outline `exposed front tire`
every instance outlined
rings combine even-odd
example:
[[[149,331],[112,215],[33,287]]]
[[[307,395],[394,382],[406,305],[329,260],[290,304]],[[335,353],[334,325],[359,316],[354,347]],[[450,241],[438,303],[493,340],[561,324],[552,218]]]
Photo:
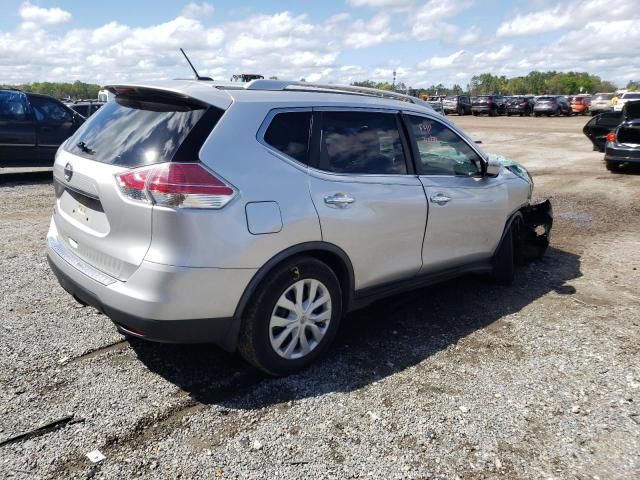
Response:
[[[339,281],[334,272],[325,264],[311,257],[295,257],[276,268],[268,277],[251,300],[243,317],[239,338],[238,348],[242,356],[250,363],[269,374],[277,376],[290,374],[307,366],[324,354],[335,337],[342,314],[342,293]]]
[[[515,275],[515,265],[516,261],[515,254],[515,240],[518,236],[513,233],[517,230],[520,220],[516,218],[511,224],[504,236],[500,245],[495,253],[492,261],[493,265],[493,269],[491,276],[494,282],[503,285],[512,285]]]

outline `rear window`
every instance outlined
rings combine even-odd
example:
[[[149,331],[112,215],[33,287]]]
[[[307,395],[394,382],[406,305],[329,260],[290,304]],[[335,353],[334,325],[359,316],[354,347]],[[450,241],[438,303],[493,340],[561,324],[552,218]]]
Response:
[[[613,94],[601,94],[595,96],[594,100],[610,100],[613,98]]]
[[[538,101],[554,101],[557,99],[554,97],[540,97],[539,96]]]
[[[99,162],[129,167],[136,167],[170,161],[198,161],[197,153],[222,114],[222,110],[199,103],[161,96],[129,97],[120,95],[116,99],[106,104],[87,120],[82,126],[65,144],[64,148],[71,153]],[[186,141],[191,134],[190,142]]]
[[[388,113],[366,112],[323,112],[322,117],[320,164],[320,169],[331,172],[350,174],[377,174],[386,175],[407,173],[406,160],[395,114]]]
[[[23,121],[27,119],[27,113],[28,111],[26,95],[20,92],[8,91],[0,91],[0,121]]]
[[[264,136],[265,142],[281,152],[303,163],[308,164],[309,156],[309,140],[311,120],[311,111],[301,111],[299,112],[284,112],[276,114],[273,118]]]

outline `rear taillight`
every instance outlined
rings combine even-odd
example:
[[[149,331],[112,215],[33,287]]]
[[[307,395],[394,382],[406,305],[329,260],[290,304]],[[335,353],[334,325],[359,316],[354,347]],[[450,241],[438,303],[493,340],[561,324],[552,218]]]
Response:
[[[116,175],[116,180],[123,195],[130,199],[172,208],[194,208],[217,209],[222,208],[234,198],[236,192],[234,188],[211,172],[200,163],[174,163],[170,162],[148,167],[141,168]]]
[[[606,138],[607,142],[615,142],[617,137],[615,132],[609,132]]]

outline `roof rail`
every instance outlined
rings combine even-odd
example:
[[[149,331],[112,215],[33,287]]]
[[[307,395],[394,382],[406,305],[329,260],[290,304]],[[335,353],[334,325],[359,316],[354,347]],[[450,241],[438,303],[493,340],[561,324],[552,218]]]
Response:
[[[429,105],[421,99],[412,96],[395,92],[372,88],[349,85],[325,84],[321,84],[297,81],[267,80],[269,79],[258,79],[247,83],[243,86],[238,85],[230,88],[242,88],[249,90],[260,90],[281,91],[285,90],[296,91],[312,91],[329,93],[363,95],[397,100],[422,105]],[[221,84],[218,88],[229,88]]]

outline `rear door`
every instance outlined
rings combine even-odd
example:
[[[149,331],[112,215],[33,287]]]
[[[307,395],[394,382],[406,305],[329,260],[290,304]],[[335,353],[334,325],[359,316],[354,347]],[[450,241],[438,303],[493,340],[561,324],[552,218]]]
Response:
[[[604,152],[606,142],[606,138],[609,133],[615,130],[622,120],[622,114],[621,110],[616,112],[606,112],[596,116],[589,120],[583,129],[583,133],[588,137],[593,144],[595,149],[599,151]]]
[[[487,260],[491,257],[501,237],[509,213],[507,185],[500,176],[494,178],[481,175],[481,157],[469,142],[447,125],[433,118],[408,114],[404,118],[412,139],[417,172],[424,187],[429,205],[429,214],[422,252],[422,272],[427,273],[456,267],[478,261]]]
[[[137,200],[126,197],[118,186],[116,175],[141,167],[176,160],[196,162],[201,142],[194,146],[194,138],[201,138],[203,131],[194,128],[202,122],[206,138],[219,116],[213,120],[207,113],[215,109],[199,102],[156,92],[152,95],[120,96],[96,112],[66,143],[57,156],[54,167],[54,183],[57,197],[54,219],[58,234],[57,241],[66,249],[98,269],[115,278],[126,280],[141,263],[149,247],[151,239],[152,205],[141,191]]]
[[[36,138],[35,127],[26,96],[23,92],[9,91],[0,91],[0,167],[11,167],[28,166],[36,162]]]
[[[408,150],[397,112],[370,110],[356,110],[338,111],[330,109],[321,109],[315,113],[314,124],[319,125],[314,131],[314,145],[320,145],[318,158],[312,160],[309,178],[310,192],[320,220],[323,240],[336,245],[345,251],[353,263],[356,290],[414,276],[421,268],[421,251],[427,215],[427,204],[421,181],[410,171]]]
[[[37,133],[37,149],[39,162],[44,165],[49,165],[53,164],[56,151],[61,144],[76,131],[77,125],[72,110],[66,107],[60,102],[50,97],[37,95],[29,95],[29,100],[35,116]]]

